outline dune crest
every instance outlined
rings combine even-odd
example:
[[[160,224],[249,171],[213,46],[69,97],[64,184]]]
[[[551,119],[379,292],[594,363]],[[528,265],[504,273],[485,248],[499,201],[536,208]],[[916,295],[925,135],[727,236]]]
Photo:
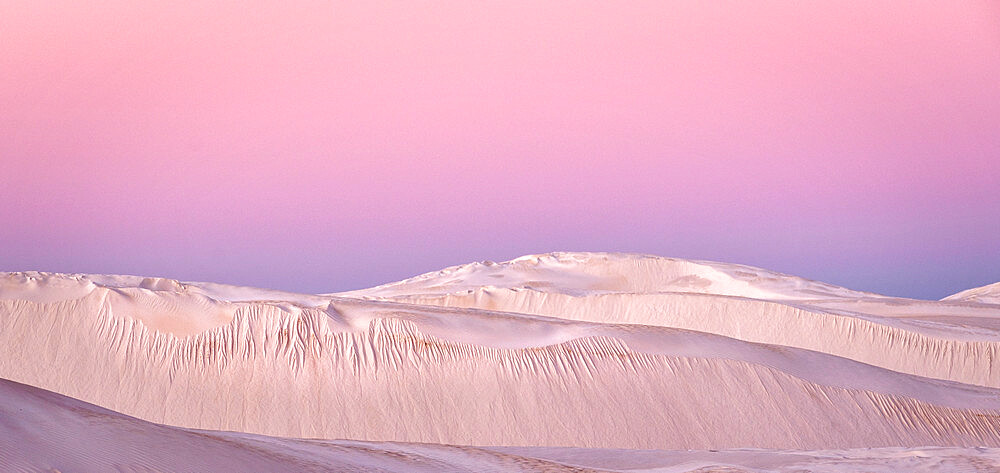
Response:
[[[636,255],[559,253],[455,267],[363,291],[315,295],[133,276],[8,273],[0,281],[0,378],[28,384],[144,420],[170,426],[288,437],[496,446],[650,449],[712,449],[733,448],[816,449],[937,445],[959,447],[1000,446],[999,336],[989,322],[1000,317],[992,306],[889,298],[747,267]]]
[[[942,301],[965,302],[1000,305],[1000,282],[966,290],[941,299]]]
[[[883,470],[887,471],[932,472],[945,468],[956,471],[976,471],[1000,468],[1000,449],[931,447],[915,449],[892,448],[804,451],[746,449],[701,451],[682,451],[523,447],[476,447],[447,445],[280,438],[234,432],[193,430],[154,424],[33,387],[0,379],[0,457],[0,471],[191,471],[414,472],[554,472],[629,471],[653,469],[669,471],[718,470],[733,472],[756,472],[762,469],[775,472]]]
[[[851,290],[820,282],[744,265],[679,259],[648,255],[621,253],[554,252],[545,254],[523,256],[506,262],[482,262],[455,266],[372,288],[339,294],[346,296],[388,297],[403,295],[439,295],[456,294],[480,288],[499,289],[529,289],[545,292],[578,295],[616,293],[642,294],[672,292],[725,295],[761,299],[792,300],[804,299],[878,297],[874,294]]]
[[[582,322],[518,314],[442,308],[340,298],[320,309],[275,302],[224,303],[191,294],[201,302],[234,308],[230,322],[195,334],[180,335],[153,327],[96,290],[84,298],[47,304],[28,301],[0,301],[5,320],[0,336],[0,377],[37,386],[146,420],[183,427],[297,437],[342,438],[481,445],[564,446],[615,448],[819,448],[908,445],[1000,445],[1000,394],[996,390],[914,377],[824,354],[675,329]],[[24,350],[24,342],[46,333],[44,344],[34,351]],[[178,293],[150,291],[145,297],[174,298]]]

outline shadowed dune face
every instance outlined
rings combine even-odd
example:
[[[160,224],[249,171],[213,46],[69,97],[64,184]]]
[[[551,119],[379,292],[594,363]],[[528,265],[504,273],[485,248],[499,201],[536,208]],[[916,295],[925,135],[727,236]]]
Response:
[[[150,423],[33,387],[0,379],[0,471],[289,471],[388,472],[554,472],[627,471],[654,469],[661,471],[797,472],[802,471],[990,471],[1000,468],[1000,449],[972,448],[869,449],[813,451],[768,451],[762,450],[700,451],[624,450],[526,447],[481,447],[332,440],[310,440],[270,437],[234,432],[192,430]]]
[[[521,471],[586,471],[553,461],[468,447],[379,444],[351,441],[322,441],[267,437],[231,432],[189,430],[150,423],[34,387],[0,379],[0,471],[150,471],[387,472],[429,472],[452,471],[512,472]]]
[[[520,258],[511,262],[467,265],[364,291],[333,295],[306,295],[139,277],[8,274],[0,289],[0,377],[50,390],[148,421],[183,427],[280,436],[479,445],[655,449],[781,448],[811,449],[917,446],[1000,446],[1000,393],[997,389],[998,336],[988,326],[968,320],[1000,318],[990,307],[885,298],[742,266],[626,255],[559,254]]]

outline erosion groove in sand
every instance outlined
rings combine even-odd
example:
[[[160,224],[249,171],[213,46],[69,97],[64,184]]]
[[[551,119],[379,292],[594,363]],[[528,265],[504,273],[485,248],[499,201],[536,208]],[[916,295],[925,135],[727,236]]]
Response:
[[[579,296],[530,290],[494,289],[478,289],[470,292],[429,296],[397,296],[385,299],[412,304],[484,309],[540,315],[594,322],[656,325],[708,332],[748,341],[795,347],[824,352],[905,373],[991,387],[1000,387],[1000,340],[977,339],[975,335],[937,327],[921,332],[919,328],[900,328],[900,321],[882,318],[878,321],[862,317],[796,307],[780,302],[696,294],[598,294]]]
[[[325,310],[266,303],[242,303],[228,324],[194,335],[180,336],[151,329],[96,293],[80,299],[49,304],[3,300],[6,321],[0,334],[0,377],[31,384],[147,420],[179,426],[297,437],[344,438],[481,445],[568,446],[628,448],[818,448],[908,445],[996,445],[1000,436],[1000,412],[994,402],[970,395],[962,408],[945,407],[904,396],[818,384],[768,366],[732,358],[660,355],[636,351],[614,337],[583,337],[548,346],[503,348],[454,341],[425,335],[409,316],[365,318],[339,312],[335,304]],[[744,342],[725,338],[735,354],[755,352]],[[25,343],[40,343],[40,351],[24,351]],[[832,363],[836,369],[853,366],[847,359]],[[533,318],[531,324],[551,323]],[[423,316],[441,316],[433,310]]]

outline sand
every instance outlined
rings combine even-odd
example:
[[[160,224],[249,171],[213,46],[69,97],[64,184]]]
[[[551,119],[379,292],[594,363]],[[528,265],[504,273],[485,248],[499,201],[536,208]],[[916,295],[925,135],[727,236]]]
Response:
[[[921,466],[980,455],[974,448],[1000,446],[1000,336],[1000,306],[960,297],[922,302],[861,292],[746,266],[625,254],[557,253],[459,266],[362,291],[316,295],[132,276],[32,273],[0,273],[0,378],[50,391],[171,433],[184,445],[193,429],[234,432],[262,442],[302,444],[293,438],[347,439],[380,452],[364,442],[387,442],[411,453],[418,442],[434,452],[468,451],[446,445],[535,449],[503,452],[534,462],[553,452],[585,458],[597,449],[669,451],[695,449],[708,455],[691,461],[723,462],[752,470],[762,457],[783,468],[805,458],[819,465],[841,460]],[[668,452],[654,458],[668,472],[684,456]],[[928,456],[904,453],[929,446],[940,447]],[[28,426],[36,420],[7,416]],[[323,457],[318,466],[344,459]],[[639,454],[621,454],[623,463]]]
[[[829,472],[973,472],[1000,471],[1000,448],[888,448],[809,451],[744,449],[703,451],[627,450],[550,447],[480,447],[344,440],[313,440],[270,437],[234,432],[193,430],[154,424],[33,387],[0,379],[0,471],[122,471],[131,472],[162,471],[195,472],[215,471],[302,472],[535,472],[641,471],[646,472]]]
[[[667,326],[717,334],[741,340],[815,350],[914,375],[1000,388],[1000,339],[1000,305],[971,304],[949,299],[942,301],[919,301],[859,292],[746,266],[681,260],[643,255],[588,253],[557,253],[519,258],[507,263],[478,263],[450,268],[384,286],[341,294],[372,300],[387,300],[424,305],[486,309],[586,321]],[[543,275],[555,282],[540,285],[535,281]],[[492,283],[484,286],[468,285],[464,280]],[[689,281],[702,281],[692,287]]]

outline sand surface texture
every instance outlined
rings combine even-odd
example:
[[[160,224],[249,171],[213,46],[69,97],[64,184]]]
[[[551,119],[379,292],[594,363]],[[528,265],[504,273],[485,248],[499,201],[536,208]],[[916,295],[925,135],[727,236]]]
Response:
[[[51,471],[76,472],[99,471],[149,472],[156,471],[200,472],[212,471],[337,472],[599,472],[785,472],[955,472],[990,472],[1000,470],[1000,448],[888,448],[809,451],[747,449],[703,451],[630,450],[553,447],[479,447],[342,440],[313,440],[269,437],[235,432],[193,430],[154,424],[30,386],[0,379],[0,471]]]
[[[994,451],[974,449],[1000,445],[1000,312],[995,285],[969,290],[938,301],[908,300],[861,292],[746,266],[626,254],[557,253],[458,266],[362,291],[314,295],[144,277],[34,273],[0,273],[0,378],[6,378],[2,441],[22,454],[9,464],[42,467],[31,459],[79,461],[98,469],[108,457],[88,458],[86,450],[22,441],[15,432],[57,438],[92,428],[85,419],[112,419],[98,428],[113,438],[123,421],[177,449],[203,438],[200,449],[234,449],[250,463],[260,454],[282,464],[272,451],[291,451],[291,459],[326,465],[400,456],[439,460],[458,471],[472,464],[509,471],[508,456],[538,467],[688,471],[716,464],[742,468],[791,468],[796,462],[912,465],[916,469],[974,459],[990,462]],[[104,414],[83,419],[45,420],[64,407],[71,412],[95,408]],[[128,463],[162,470],[170,455],[155,458],[128,456]],[[703,450],[683,470],[686,449]],[[377,463],[386,470],[413,471],[420,464],[412,467]],[[627,466],[635,458],[650,458],[650,466]],[[617,464],[599,464],[600,453],[620,460]],[[481,448],[416,445],[411,443],[475,445]],[[304,441],[291,438],[352,439],[348,441]],[[629,449],[656,450],[641,455]]]

